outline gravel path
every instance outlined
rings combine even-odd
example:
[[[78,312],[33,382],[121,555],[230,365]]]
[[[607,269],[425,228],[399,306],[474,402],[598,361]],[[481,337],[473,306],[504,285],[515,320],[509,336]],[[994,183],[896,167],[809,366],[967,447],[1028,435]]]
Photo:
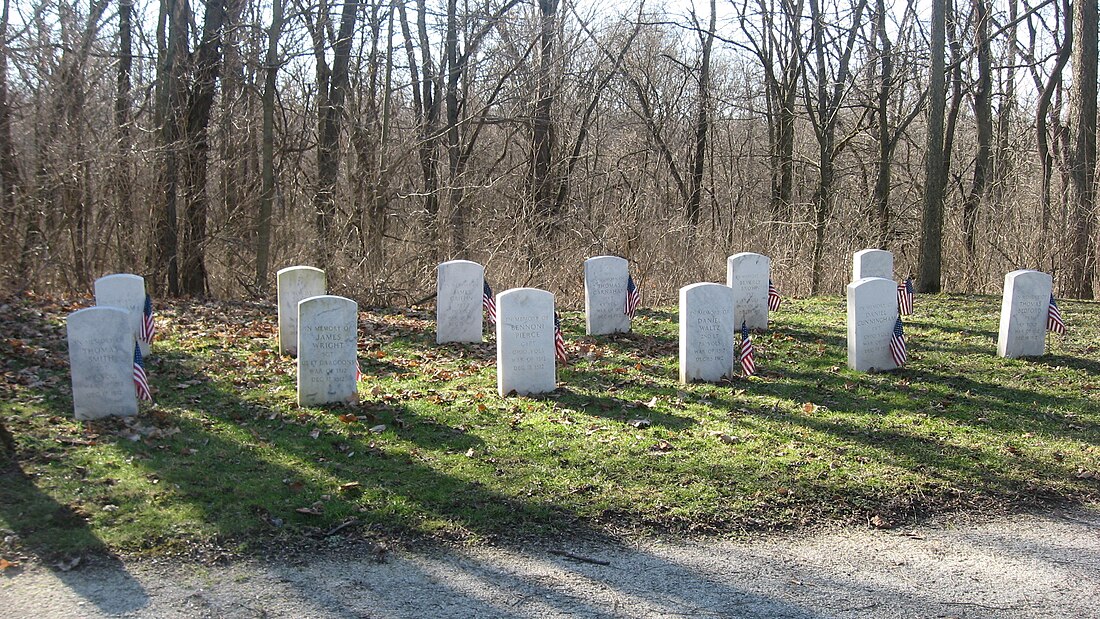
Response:
[[[0,578],[0,616],[11,617],[433,617],[590,616],[633,617],[1100,617],[1100,506],[1001,517],[989,521],[931,525],[885,531],[849,529],[766,537],[750,541],[697,540],[676,542],[583,543],[571,547],[447,548],[359,557],[336,551],[288,565],[241,561],[222,568],[154,561],[93,564],[66,573],[35,565]]]

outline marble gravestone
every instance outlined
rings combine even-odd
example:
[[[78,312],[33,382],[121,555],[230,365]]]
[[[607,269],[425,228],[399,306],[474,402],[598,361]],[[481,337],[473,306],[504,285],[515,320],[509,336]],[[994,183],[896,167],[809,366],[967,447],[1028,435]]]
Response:
[[[128,320],[141,351],[143,357],[150,355],[150,347],[148,343],[141,341],[140,337],[146,293],[144,278],[133,274],[112,274],[98,279],[94,282],[95,306],[117,307],[126,310],[129,316]]]
[[[679,356],[680,382],[685,383],[696,381],[716,382],[733,375],[736,361],[733,318],[734,314],[734,291],[730,287],[714,283],[696,283],[681,288],[679,292]]]
[[[480,343],[483,337],[483,311],[484,267],[476,262],[464,260],[453,260],[437,265],[436,332],[436,343],[440,344],[449,342]]]
[[[497,375],[498,393],[502,397],[514,392],[520,395],[547,393],[556,389],[555,331],[554,322],[554,295],[548,291],[532,288],[515,288],[498,294],[496,298],[497,308],[496,336],[497,340]]]
[[[891,252],[879,249],[865,249],[853,254],[853,272],[852,279],[853,283],[861,279],[871,277],[883,278],[893,280],[893,256]]]
[[[1023,356],[1036,356],[1044,354],[1045,350],[1049,304],[1052,291],[1052,278],[1049,274],[1032,270],[1017,270],[1006,274],[1003,294],[997,350],[999,356],[1011,358]]]
[[[627,260],[616,256],[599,256],[586,259],[584,263],[586,334],[597,335],[628,332],[631,326],[630,317],[625,314],[625,305],[629,265]]]
[[[96,306],[77,311],[67,316],[66,325],[75,418],[79,420],[95,419],[108,416],[133,416],[139,412],[133,374],[135,338],[128,309],[109,306]]]
[[[322,295],[302,300],[298,306],[298,372],[297,381],[299,406],[310,406],[336,402],[353,403],[358,402],[358,389],[356,377],[357,349],[357,304],[351,300],[340,296]]]
[[[298,319],[298,303],[307,298],[326,294],[327,290],[326,274],[321,269],[305,266],[294,266],[279,270],[277,274],[278,318],[278,341],[280,354],[297,355],[298,335],[297,331]]]
[[[847,327],[848,367],[858,371],[883,371],[897,368],[890,351],[890,344],[898,314],[897,295],[897,283],[890,279],[869,277],[850,283],[847,287]]]
[[[767,330],[769,316],[768,299],[770,272],[770,257],[750,252],[743,252],[727,257],[727,284],[734,292],[734,308],[733,323],[739,329],[743,321],[749,329]]]

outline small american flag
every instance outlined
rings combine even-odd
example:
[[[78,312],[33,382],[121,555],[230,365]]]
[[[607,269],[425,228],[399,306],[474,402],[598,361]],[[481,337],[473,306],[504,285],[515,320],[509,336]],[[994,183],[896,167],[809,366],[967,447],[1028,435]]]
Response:
[[[1048,309],[1047,330],[1051,332],[1064,335],[1066,332],[1066,326],[1053,294],[1051,294]]]
[[[914,296],[915,296],[912,278],[907,278],[904,283],[899,283],[897,289],[897,295],[899,314],[905,316],[913,314]]]
[[[493,291],[487,281],[483,281],[483,308],[487,314],[489,322],[495,324],[497,319],[497,313]]]
[[[133,362],[133,379],[137,395],[140,400],[148,401],[152,401],[151,393],[147,374],[144,367],[139,345],[135,341],[135,346]]]
[[[778,311],[780,307],[782,299],[772,281],[769,278],[768,305],[769,311]]]
[[[741,329],[741,339],[739,355],[741,367],[744,376],[751,376],[755,374],[755,360],[754,347],[747,326],[747,322],[743,321]]]
[[[355,363],[356,377],[356,382],[359,382],[365,379],[365,376],[361,369],[361,368],[357,358]]]
[[[624,312],[628,317],[633,318],[641,302],[640,292],[631,276],[628,274]]]
[[[153,341],[155,333],[155,325],[153,317],[151,298],[147,293],[144,301],[142,321],[139,337],[141,341],[150,345]]]
[[[555,338],[555,358],[563,363],[567,362],[567,357],[564,338],[561,328],[560,318],[557,312],[555,312],[554,316]]]
[[[900,316],[896,320],[891,337],[890,344],[890,353],[897,367],[904,366],[907,360],[907,349],[904,335],[902,322]]]

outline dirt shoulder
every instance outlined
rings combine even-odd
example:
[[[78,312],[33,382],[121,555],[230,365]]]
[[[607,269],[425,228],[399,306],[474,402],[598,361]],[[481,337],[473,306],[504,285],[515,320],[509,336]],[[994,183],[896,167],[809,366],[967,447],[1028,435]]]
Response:
[[[582,616],[661,617],[1100,617],[1100,505],[996,517],[982,521],[957,521],[884,531],[849,528],[736,541],[705,539],[682,541],[584,542],[566,545],[529,544],[521,547],[434,548],[377,553],[369,549],[328,551],[289,561],[241,560],[219,568],[172,560],[100,561],[65,572],[37,565],[7,571],[0,581],[0,614],[15,617],[429,617]]]

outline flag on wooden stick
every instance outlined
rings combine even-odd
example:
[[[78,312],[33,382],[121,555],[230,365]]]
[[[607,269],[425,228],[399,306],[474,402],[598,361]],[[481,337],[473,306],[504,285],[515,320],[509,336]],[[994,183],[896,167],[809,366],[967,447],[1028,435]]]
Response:
[[[152,344],[155,334],[155,324],[153,318],[151,299],[150,295],[146,294],[144,302],[142,321],[139,337],[143,343]]]
[[[768,305],[769,311],[778,311],[780,307],[782,299],[772,281],[769,278]]]
[[[554,331],[555,355],[556,359],[564,363],[567,361],[567,356],[563,334],[561,328],[560,318],[557,312],[554,313]]]
[[[1048,310],[1047,330],[1051,332],[1064,335],[1066,332],[1066,326],[1064,322],[1059,308],[1053,295],[1051,293]]]
[[[140,347],[135,341],[135,346],[133,362],[133,378],[137,395],[139,400],[152,401],[151,393],[148,378],[140,351]]]
[[[741,340],[739,354],[741,368],[744,376],[751,376],[755,374],[755,356],[753,343],[747,326],[747,322],[744,320],[741,329]]]
[[[913,314],[914,299],[915,295],[912,278],[908,278],[903,282],[898,284],[897,291],[897,295],[899,314],[905,316]]]
[[[896,320],[890,342],[890,352],[895,364],[899,367],[904,366],[907,360],[907,349],[903,331],[903,325],[900,316]]]
[[[497,313],[493,291],[487,281],[483,281],[483,307],[487,315],[489,322],[495,324],[497,319]]]
[[[624,312],[631,320],[635,315],[636,311],[640,304],[641,300],[640,292],[637,287],[632,277],[628,274]]]

